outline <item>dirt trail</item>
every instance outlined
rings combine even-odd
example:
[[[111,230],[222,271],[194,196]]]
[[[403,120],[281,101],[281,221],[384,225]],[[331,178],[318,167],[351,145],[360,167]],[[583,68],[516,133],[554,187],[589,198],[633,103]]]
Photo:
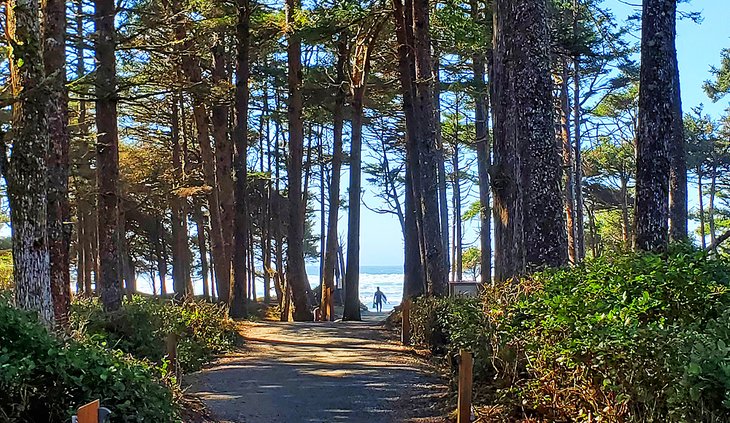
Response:
[[[221,358],[213,366],[187,377],[186,382],[191,385],[190,391],[199,395],[209,408],[216,420],[221,422],[272,423],[338,422],[367,423],[409,422],[441,422],[436,404],[446,390],[442,380],[430,369],[393,341],[390,334],[376,321],[383,316],[370,316],[363,322],[309,323],[289,323],[267,322],[245,324],[243,331],[245,347],[234,354]]]

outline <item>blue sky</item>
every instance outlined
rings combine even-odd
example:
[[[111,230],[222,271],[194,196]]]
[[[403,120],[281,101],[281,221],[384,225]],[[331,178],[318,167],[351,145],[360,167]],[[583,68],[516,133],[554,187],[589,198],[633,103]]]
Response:
[[[681,5],[680,9],[686,11],[701,12],[703,20],[699,25],[687,19],[678,21],[677,48],[682,90],[683,105],[685,112],[703,103],[705,112],[717,116],[727,108],[730,102],[726,99],[714,104],[706,97],[702,88],[703,82],[711,77],[710,66],[719,64],[720,52],[723,48],[730,48],[730,2],[726,0],[694,0],[690,3]],[[400,226],[396,218],[389,215],[379,215],[363,207],[362,213],[361,248],[361,264],[365,266],[370,265],[401,265],[403,257],[403,245]],[[639,8],[626,3],[640,3],[640,0],[627,1],[615,0],[605,0],[605,6],[613,10],[617,18],[624,18]],[[379,204],[369,187],[365,187],[364,201],[370,205]],[[475,228],[468,228],[465,232],[465,241],[473,241]],[[346,225],[346,216],[340,218],[341,232],[344,236]]]

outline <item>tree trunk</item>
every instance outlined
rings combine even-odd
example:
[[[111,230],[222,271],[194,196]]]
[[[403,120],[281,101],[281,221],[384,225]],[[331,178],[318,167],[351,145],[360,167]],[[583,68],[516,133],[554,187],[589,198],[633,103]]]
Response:
[[[642,23],[641,61],[637,143],[636,204],[636,222],[635,245],[637,249],[650,251],[667,249],[668,239],[670,160],[670,147],[674,134],[677,103],[676,50],[675,44],[676,28],[676,0],[645,0],[643,4]]]
[[[115,19],[116,13],[116,4],[114,0],[95,0],[96,36],[95,41],[97,65],[96,70],[96,90],[97,164],[99,272],[98,287],[104,311],[116,311],[121,307],[122,289],[121,261],[119,251],[121,239],[121,228],[119,205],[119,163],[118,156],[116,59],[115,55],[116,39]]]
[[[444,255],[444,264],[447,275],[451,266],[449,262],[449,230],[448,213],[447,186],[445,164],[446,159],[445,156],[441,126],[440,93],[441,95],[440,78],[440,58],[437,47],[437,43],[434,40],[433,45],[434,52],[432,69],[433,79],[434,122],[436,138],[436,145],[438,152],[438,180],[440,221]]]
[[[323,286],[320,309],[322,314],[322,320],[334,321],[334,297],[335,283],[334,278],[337,265],[338,233],[338,220],[340,204],[340,192],[341,170],[343,158],[343,136],[345,95],[345,68],[348,58],[349,49],[344,35],[340,35],[338,43],[337,81],[338,83],[333,114],[333,150],[331,179],[329,187],[329,207],[327,221],[326,249],[325,256]]]
[[[363,99],[365,88],[364,84],[354,89],[352,101],[352,133],[350,159],[350,179],[349,194],[347,254],[345,278],[345,304],[343,320],[361,320],[359,295],[360,229],[360,210],[362,190],[361,181],[361,172],[362,160],[361,156],[363,117]]]
[[[454,177],[453,189],[454,217],[454,238],[453,243],[455,252],[454,256],[455,280],[460,282],[463,278],[462,245],[462,228],[461,205],[460,167],[459,166],[459,147],[458,132],[454,141],[453,161]],[[459,114],[457,105],[457,110],[456,115],[457,121],[455,131],[458,131],[458,124]]]
[[[173,278],[174,290],[178,299],[189,298],[194,295],[192,284],[190,258],[191,253],[188,246],[187,203],[187,197],[181,197],[179,192],[173,191],[170,198],[171,212],[172,242],[173,243],[172,254]],[[178,189],[185,184],[185,174],[182,158],[183,154],[180,139],[179,110],[177,98],[172,100],[171,117],[171,127],[172,159],[174,183]]]
[[[561,138],[564,174],[565,209],[569,262],[574,264],[578,262],[576,229],[575,222],[575,177],[573,155],[573,148],[570,130],[570,115],[569,90],[568,82],[569,72],[567,60],[562,62],[563,67],[562,78],[560,89],[560,105],[559,109],[560,117]]]
[[[477,166],[479,190],[480,212],[479,218],[480,222],[480,259],[481,279],[482,283],[491,283],[492,277],[491,254],[491,217],[489,168],[491,163],[488,124],[488,114],[485,81],[485,69],[486,61],[484,57],[476,54],[473,58],[473,63],[475,98],[475,145],[477,156]],[[472,0],[472,16],[478,16],[477,2]]]
[[[492,177],[496,223],[495,279],[502,281],[542,266],[561,266],[567,261],[567,244],[560,178],[560,159],[552,114],[552,84],[549,67],[549,36],[545,1],[511,0],[496,0],[495,5],[495,32],[493,77],[494,97],[494,150],[495,169]]]
[[[713,156],[713,163],[711,171],[711,177],[709,194],[708,217],[710,240],[711,245],[716,245],[716,238],[715,213],[715,201],[717,189],[717,161]]]
[[[309,289],[304,259],[304,243],[305,207],[302,194],[302,175],[303,141],[304,136],[302,118],[303,101],[302,90],[301,45],[301,36],[298,29],[293,28],[296,15],[300,8],[300,0],[286,0],[286,22],[290,26],[287,45],[289,98],[288,105],[289,141],[289,155],[288,170],[289,184],[288,188],[289,208],[289,222],[287,240],[287,279],[294,305],[293,317],[295,321],[309,321],[313,320],[307,293]]]
[[[207,196],[210,219],[210,230],[211,252],[214,258],[212,265],[215,272],[215,279],[219,301],[226,304],[230,304],[231,290],[230,276],[231,272],[231,260],[227,259],[223,231],[219,191],[216,172],[216,160],[210,139],[209,119],[204,97],[198,89],[192,92],[193,102],[193,116],[197,132],[197,140],[200,150],[200,158],[204,181],[209,188],[209,192]],[[198,58],[188,51],[191,47],[187,38],[184,22],[177,22],[175,37],[177,41],[185,44],[182,54],[182,70],[186,77],[192,84],[197,85],[203,82]],[[172,3],[172,12],[181,17],[180,5],[177,1]]]
[[[575,175],[574,179],[575,189],[575,226],[576,248],[576,258],[580,263],[585,257],[584,211],[583,187],[582,154],[581,113],[581,106],[580,95],[581,91],[580,80],[580,64],[579,57],[575,56],[573,62],[573,115],[574,141]],[[579,29],[579,0],[573,0],[573,33],[577,38]]]
[[[11,218],[13,257],[13,271],[15,302],[18,307],[38,312],[41,321],[50,327],[54,322],[54,308],[50,272],[47,217],[47,198],[48,188],[46,159],[49,146],[48,132],[49,128],[48,116],[51,104],[41,85],[45,77],[40,45],[39,4],[37,0],[11,0],[6,6],[6,22],[9,42],[12,48],[12,56],[10,62],[10,83],[13,96],[19,99],[12,110],[12,129],[13,149],[7,168],[2,169],[6,179]],[[5,142],[3,138],[1,158],[5,161]]]
[[[674,99],[672,132],[669,149],[670,160],[669,213],[670,240],[683,242],[688,240],[688,210],[687,199],[688,195],[687,178],[687,167],[681,94],[679,73],[677,57],[675,52],[673,63],[674,71]]]
[[[413,47],[415,59],[415,93],[414,97],[415,113],[415,143],[421,159],[420,178],[422,194],[421,199],[422,221],[427,283],[429,294],[440,296],[446,295],[447,289],[448,270],[445,266],[446,261],[440,222],[438,168],[441,155],[437,146],[433,91],[431,45],[429,30],[429,0],[413,0]]]
[[[624,248],[630,248],[631,232],[631,227],[629,219],[628,188],[628,177],[622,176],[620,182],[621,207],[622,221],[622,233]]]
[[[246,284],[247,275],[246,260],[248,248],[248,220],[246,199],[247,195],[247,154],[248,142],[249,58],[249,0],[237,0],[238,20],[236,27],[237,54],[236,59],[237,70],[236,75],[234,148],[235,191],[234,193],[235,201],[233,263],[233,275],[234,279],[233,296],[231,303],[231,316],[238,318],[244,317],[248,314]]]
[[[43,12],[44,20],[44,60],[45,72],[50,81],[50,107],[48,117],[49,142],[47,163],[48,169],[48,239],[51,268],[50,273],[56,323],[66,326],[70,302],[69,248],[71,237],[71,226],[65,222],[70,222],[70,207],[68,197],[69,165],[68,100],[66,86],[66,57],[65,53],[66,15],[65,2],[60,0],[46,0]]]
[[[426,293],[426,282],[424,261],[425,255],[424,250],[422,221],[421,216],[420,161],[416,143],[415,128],[414,90],[413,83],[415,79],[415,62],[413,58],[412,39],[412,9],[410,0],[405,0],[405,8],[401,0],[393,0],[393,9],[394,23],[398,45],[398,56],[399,76],[406,120],[406,167],[405,188],[404,245],[404,300],[414,298]]]
[[[234,221],[234,185],[232,164],[234,148],[229,137],[229,106],[221,102],[214,102],[211,108],[211,117],[212,133],[215,144],[215,168],[220,210],[221,229],[225,266],[230,278],[231,262],[233,255]],[[226,84],[227,78],[225,52],[225,34],[219,34],[218,39],[212,49],[213,59],[212,81],[214,85]],[[236,95],[240,96],[239,80],[237,76],[236,85]],[[247,119],[243,119],[246,125],[243,137],[247,138],[248,134]],[[237,43],[241,41],[241,35],[237,33]],[[240,53],[237,53],[237,63],[240,59]],[[245,204],[244,198],[237,204]],[[237,126],[240,111],[237,111]],[[242,5],[237,2],[239,10]],[[238,33],[239,29],[240,22],[237,26]]]
[[[199,204],[195,206],[194,217],[196,225],[198,249],[201,263],[201,274],[203,281],[203,295],[206,300],[212,300],[212,293],[209,288],[209,276],[208,278],[209,266],[207,256],[208,255],[205,231],[205,220],[201,205]]]
[[[697,173],[698,177],[698,193],[699,211],[700,227],[701,245],[703,250],[706,250],[706,240],[705,236],[707,232],[706,231],[705,217],[703,191],[703,175],[698,165]]]
[[[167,266],[167,255],[165,250],[164,233],[164,227],[162,221],[158,219],[155,225],[155,232],[153,241],[155,248],[155,254],[157,261],[157,265],[160,282],[160,295],[164,298],[167,294],[166,284]]]

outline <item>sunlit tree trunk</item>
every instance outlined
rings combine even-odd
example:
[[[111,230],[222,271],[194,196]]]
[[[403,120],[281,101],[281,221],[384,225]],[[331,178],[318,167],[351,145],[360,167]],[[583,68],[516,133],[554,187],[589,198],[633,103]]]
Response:
[[[10,207],[13,251],[13,271],[15,302],[18,307],[38,312],[41,321],[50,327],[54,321],[47,225],[47,196],[48,190],[46,158],[49,146],[48,117],[51,105],[45,92],[41,88],[45,75],[40,44],[40,24],[39,20],[40,6],[38,0],[11,0],[6,6],[6,25],[9,43],[12,48],[12,55],[10,59],[10,82],[12,93],[19,101],[14,104],[12,114],[12,152],[7,167],[3,169],[7,184],[7,190]],[[3,153],[0,157],[5,162],[5,139],[2,143]]]
[[[636,222],[635,247],[641,250],[663,250],[667,248],[668,238],[670,171],[671,167],[670,150],[675,129],[677,100],[676,55],[675,39],[676,33],[676,0],[643,0],[642,23],[641,61],[637,143],[636,204]]]

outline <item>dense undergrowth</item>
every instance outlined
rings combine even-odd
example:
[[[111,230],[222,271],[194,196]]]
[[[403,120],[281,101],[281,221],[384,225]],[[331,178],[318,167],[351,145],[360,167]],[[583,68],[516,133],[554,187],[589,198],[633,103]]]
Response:
[[[579,267],[541,272],[529,277],[487,288],[482,299],[423,299],[418,302],[412,317],[415,341],[452,356],[461,348],[467,348],[475,354],[475,375],[480,401],[494,405],[503,412],[499,419],[528,417],[556,421],[661,422],[730,422],[730,261],[683,248],[667,254],[627,254],[588,261]]]
[[[176,305],[171,302],[138,297],[124,303],[122,311],[112,314],[102,313],[99,304],[92,300],[79,300],[74,303],[70,319],[71,335],[54,335],[38,323],[36,316],[10,306],[7,296],[0,295],[0,422],[67,422],[77,406],[99,398],[102,404],[111,409],[113,422],[180,422],[180,391],[165,355],[165,339],[168,333],[175,333],[179,339],[178,358],[180,367],[185,371],[195,369],[233,345],[233,327],[224,309],[216,305],[194,302]]]

